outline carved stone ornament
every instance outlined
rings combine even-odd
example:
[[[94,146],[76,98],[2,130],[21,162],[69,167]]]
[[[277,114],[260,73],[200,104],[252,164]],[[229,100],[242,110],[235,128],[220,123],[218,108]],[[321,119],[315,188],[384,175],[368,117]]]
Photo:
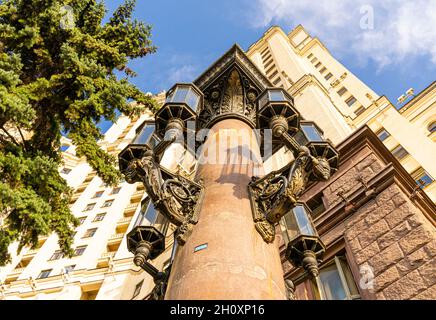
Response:
[[[225,118],[236,118],[244,121],[254,128],[256,125],[256,100],[260,93],[267,87],[272,86],[269,81],[257,68],[249,59],[238,45],[234,45],[229,51],[214,64],[194,82],[201,90],[204,95],[204,106],[199,112],[197,129],[209,128],[218,121]]]
[[[302,146],[296,158],[293,162],[278,170],[272,172],[261,178],[253,177],[248,187],[252,207],[253,217],[256,229],[267,243],[273,242],[275,237],[275,226],[285,214],[286,214],[294,207],[309,181],[320,180],[327,180],[335,169],[330,166],[330,162],[326,158],[313,156],[309,148]]]
[[[130,162],[125,176],[129,175],[129,180],[141,179],[145,187],[147,193],[153,203],[155,208],[162,214],[172,223],[178,226],[176,233],[176,238],[180,246],[184,244],[192,231],[193,226],[198,222],[199,205],[203,195],[203,189],[202,185],[178,174],[172,173],[157,163],[155,153],[150,149],[143,154],[142,159],[134,159]]]

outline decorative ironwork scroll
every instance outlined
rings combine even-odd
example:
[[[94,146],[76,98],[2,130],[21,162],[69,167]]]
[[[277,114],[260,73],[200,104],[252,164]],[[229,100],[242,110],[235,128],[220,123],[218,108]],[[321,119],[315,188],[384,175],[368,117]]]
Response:
[[[183,245],[191,233],[193,227],[198,221],[199,206],[203,193],[203,189],[202,185],[178,174],[173,173],[161,166],[156,160],[156,155],[152,149],[149,149],[143,153],[142,158],[131,160],[125,172],[126,179],[133,181],[138,180],[142,181],[145,187],[147,193],[157,210],[161,213],[172,223],[179,227],[176,232],[176,238],[179,244]]]
[[[331,165],[331,160],[322,156],[314,156],[309,148],[302,146],[296,158],[293,162],[278,170],[272,172],[261,178],[253,177],[248,187],[250,196],[255,227],[265,241],[269,243],[273,242],[275,237],[275,226],[285,214],[289,212],[294,207],[309,181],[322,180],[327,180],[330,176],[331,172],[335,170]]]

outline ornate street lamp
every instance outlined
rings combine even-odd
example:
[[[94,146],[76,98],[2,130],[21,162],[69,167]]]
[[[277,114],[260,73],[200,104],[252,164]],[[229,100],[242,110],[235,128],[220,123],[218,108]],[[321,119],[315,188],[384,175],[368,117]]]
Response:
[[[310,217],[310,210],[303,202],[298,202],[290,212],[283,217],[285,226],[285,232],[288,242],[286,252],[286,258],[296,267],[303,267],[311,276],[315,277],[319,276],[318,263],[322,258],[325,252],[325,247],[320,238]]]
[[[203,106],[203,96],[200,90],[194,84],[176,84],[167,92],[166,101],[156,114],[154,123],[149,121],[140,126],[134,139],[119,155],[119,168],[128,183],[143,182],[148,196],[154,204],[156,209],[172,223],[177,226],[176,239],[182,245],[192,231],[192,226],[197,223],[198,206],[197,202],[202,198],[202,187],[199,183],[165,169],[159,163],[160,157],[167,147],[174,142],[180,142],[182,138],[185,144],[189,131],[196,129],[195,122],[197,118],[197,113]]]
[[[284,145],[292,151],[295,160],[282,168],[261,178],[254,177],[249,185],[249,189],[255,227],[266,242],[272,242],[275,237],[275,226],[287,213],[291,214],[299,201],[299,197],[311,181],[326,180],[338,169],[338,154],[330,142],[323,138],[322,131],[312,122],[301,120],[299,115],[293,106],[293,99],[282,88],[268,88],[260,96],[258,100],[258,126],[265,136],[265,130],[272,130],[272,149],[276,150]]]
[[[180,83],[173,86],[167,93],[165,104],[158,111],[155,116],[156,130],[156,134],[161,138],[171,139],[172,136],[176,136],[176,139],[181,139],[183,134],[183,140],[186,144],[189,134],[195,134],[196,126],[197,112],[203,107],[203,95],[199,89],[195,85],[188,83]]]
[[[127,235],[127,245],[129,252],[134,253],[134,261],[135,265],[139,266],[149,274],[151,275],[155,282],[154,299],[163,299],[165,292],[166,285],[169,275],[169,270],[165,270],[161,272],[152,265],[148,260],[154,260],[165,251],[165,237],[168,227],[168,220],[155,209],[153,203],[147,198],[141,202],[141,210],[132,230]]]
[[[161,254],[165,249],[165,238],[166,230],[168,226],[167,219],[156,210],[150,200],[147,198],[141,202],[141,210],[132,230],[127,235],[127,245],[129,252],[134,253],[134,263],[142,268],[153,276],[157,275],[157,270],[146,261],[149,260],[153,260]]]

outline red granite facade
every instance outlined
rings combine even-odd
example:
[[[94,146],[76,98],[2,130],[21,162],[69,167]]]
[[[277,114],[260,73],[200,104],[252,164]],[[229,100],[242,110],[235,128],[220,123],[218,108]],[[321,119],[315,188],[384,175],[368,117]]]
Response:
[[[328,298],[338,297],[334,294],[345,295],[349,298],[374,299],[436,299],[436,252],[435,205],[421,189],[417,188],[416,183],[368,127],[362,127],[337,147],[341,157],[340,169],[326,182],[319,182],[308,187],[301,199],[309,204],[316,203],[317,207],[321,206],[323,210],[314,217],[314,222],[321,237],[327,248],[326,254],[320,266],[321,274],[319,282],[308,280],[301,269],[294,269],[284,257],[284,240],[280,241],[285,278],[293,280],[296,286],[296,299],[315,299],[320,291]],[[335,281],[335,271],[341,281]],[[323,267],[326,271],[323,276]]]

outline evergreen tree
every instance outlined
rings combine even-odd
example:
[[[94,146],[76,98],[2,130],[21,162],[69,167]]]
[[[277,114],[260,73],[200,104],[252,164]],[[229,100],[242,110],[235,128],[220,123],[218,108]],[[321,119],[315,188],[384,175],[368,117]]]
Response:
[[[12,242],[18,241],[20,250],[25,246],[36,247],[40,235],[48,235],[54,231],[58,235],[60,248],[68,255],[72,255],[73,229],[79,224],[69,209],[71,190],[59,173],[61,163],[60,140],[64,131],[76,146],[77,156],[86,158],[89,164],[106,183],[113,185],[118,182],[120,175],[115,166],[116,159],[98,146],[97,140],[103,137],[97,125],[103,119],[115,121],[117,111],[130,116],[138,115],[145,108],[154,108],[155,102],[128,81],[135,73],[127,67],[129,59],[138,58],[154,52],[155,48],[150,41],[151,27],[131,17],[136,4],[134,0],[126,0],[104,24],[106,10],[103,3],[95,0],[0,0],[0,266],[11,260],[8,248]],[[133,100],[139,104],[130,104]]]

